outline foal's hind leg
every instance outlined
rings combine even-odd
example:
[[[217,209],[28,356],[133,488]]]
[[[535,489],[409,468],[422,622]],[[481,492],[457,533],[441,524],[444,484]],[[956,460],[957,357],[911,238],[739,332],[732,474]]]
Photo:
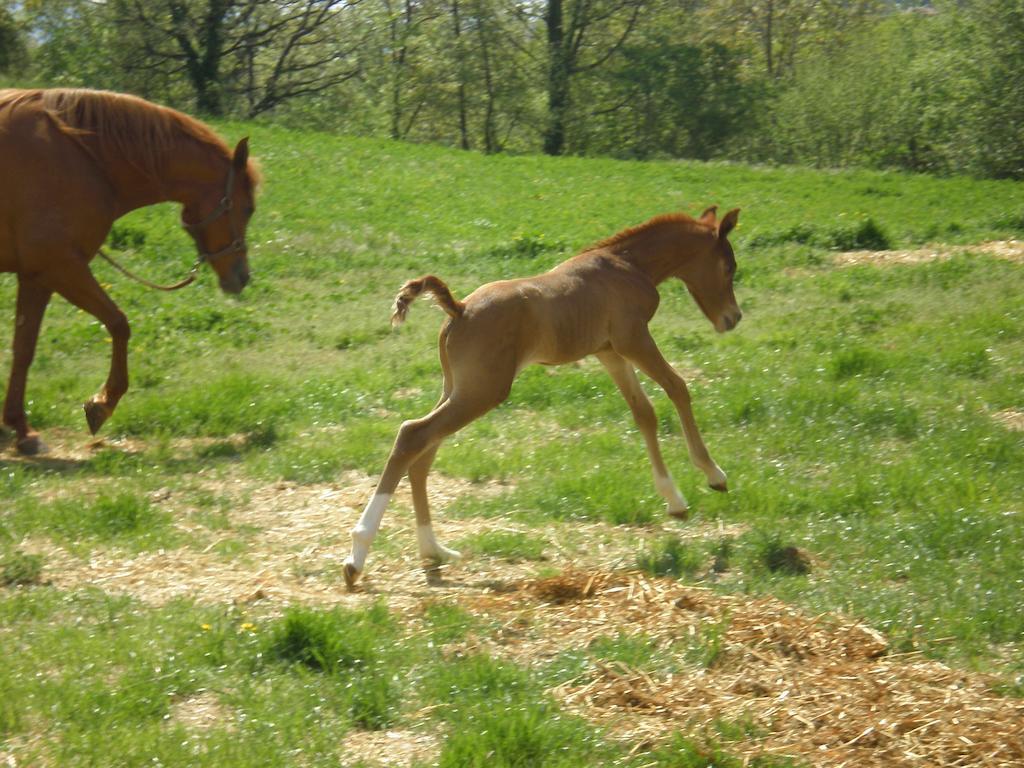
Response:
[[[657,439],[657,421],[654,409],[648,397],[644,392],[631,364],[613,350],[596,354],[598,358],[604,366],[624,397],[643,436],[651,464],[656,490],[667,502],[669,515],[683,519],[688,516],[688,504],[680,492],[664,462]]]
[[[37,433],[30,427],[24,409],[24,399],[28,370],[33,360],[43,316],[52,294],[51,290],[28,278],[19,276],[17,293],[13,353],[9,382],[3,410],[3,423],[16,431],[16,445],[19,452],[31,456],[44,449]]]
[[[370,546],[378,531],[383,514],[400,480],[410,469],[412,465],[429,451],[436,450],[441,441],[500,403],[507,395],[507,386],[501,394],[460,396],[456,391],[425,418],[403,423],[375,492],[352,532],[353,544],[351,554],[345,561],[344,576],[349,587],[353,586],[363,570]]]
[[[429,471],[440,446],[440,442],[427,450],[410,465],[408,472],[416,518],[418,547],[421,558],[439,563],[457,561],[461,559],[461,553],[444,546],[437,541],[432,526],[426,482]]]

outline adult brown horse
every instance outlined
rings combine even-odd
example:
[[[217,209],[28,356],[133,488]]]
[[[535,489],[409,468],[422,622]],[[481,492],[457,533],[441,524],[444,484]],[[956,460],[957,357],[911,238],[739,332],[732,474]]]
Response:
[[[18,451],[30,455],[42,449],[38,435],[29,425],[23,406],[26,383],[46,305],[54,292],[101,321],[112,339],[111,367],[104,387],[83,406],[93,435],[109,417],[128,388],[127,351],[130,332],[128,320],[95,279],[88,267],[116,219],[133,209],[171,200],[182,204],[182,223],[196,242],[200,262],[209,261],[226,293],[238,294],[249,280],[245,231],[254,210],[254,192],[259,176],[249,157],[247,138],[240,141],[233,152],[210,128],[185,114],[127,95],[96,91],[59,89],[53,90],[0,90],[0,170],[7,181],[0,185],[0,271],[17,273],[18,289],[12,364],[2,420],[16,432]]]
[[[403,423],[376,490],[352,532],[353,546],[342,572],[350,588],[357,582],[389,501],[403,475],[409,475],[421,557],[437,561],[457,559],[458,553],[438,543],[433,533],[426,489],[427,476],[441,441],[506,400],[516,375],[529,364],[557,365],[596,355],[624,396],[645,441],[658,493],[667,501],[669,515],[685,518],[688,506],[665,465],[657,440],[655,412],[634,371],[639,368],[667,392],[680,418],[692,462],[704,473],[712,489],[726,491],[726,475],[712,459],[698,431],[685,381],[663,357],[647,326],[659,304],[658,286],[670,277],[680,279],[718,332],[731,331],[743,317],[732,290],[736,261],[728,236],[738,221],[739,209],[731,210],[719,221],[714,206],[697,219],[681,214],[663,215],[600,242],[541,275],[486,284],[458,302],[443,281],[432,274],[406,283],[396,298],[392,323],[404,322],[410,303],[425,291],[433,294],[448,316],[440,331],[439,348],[443,379],[442,396],[432,412],[422,418]]]

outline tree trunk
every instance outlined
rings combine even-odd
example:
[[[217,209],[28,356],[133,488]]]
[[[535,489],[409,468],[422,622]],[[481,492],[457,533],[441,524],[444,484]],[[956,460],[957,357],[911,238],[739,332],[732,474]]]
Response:
[[[458,105],[460,140],[460,147],[464,150],[470,150],[467,120],[467,106],[465,76],[465,64],[461,38],[461,25],[458,0],[452,0],[453,27],[456,49],[456,62],[458,82]]]
[[[548,124],[544,139],[544,153],[551,155],[561,155],[564,149],[565,139],[565,124],[569,98],[569,65],[565,43],[563,7],[563,0],[549,0],[545,20],[549,53],[548,86]]]

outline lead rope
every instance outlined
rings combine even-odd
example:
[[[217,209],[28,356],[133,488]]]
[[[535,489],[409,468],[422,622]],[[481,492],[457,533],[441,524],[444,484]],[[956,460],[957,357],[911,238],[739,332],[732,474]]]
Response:
[[[186,277],[177,283],[170,285],[162,285],[154,283],[134,274],[113,260],[103,249],[98,249],[98,255],[127,277],[141,284],[150,288],[162,291],[174,291],[184,287],[190,284],[196,280],[199,268],[203,260],[197,260]]]

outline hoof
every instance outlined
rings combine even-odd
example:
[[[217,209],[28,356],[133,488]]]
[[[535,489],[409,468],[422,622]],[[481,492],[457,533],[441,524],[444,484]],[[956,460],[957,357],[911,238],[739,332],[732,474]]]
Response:
[[[91,434],[95,435],[113,411],[98,401],[91,400],[83,405],[83,407],[87,421]]]
[[[426,553],[421,552],[421,558],[425,561],[433,565],[450,564],[457,564],[463,559],[461,552],[438,545],[436,549],[432,552]]]
[[[679,520],[687,520],[689,517],[689,508],[681,508],[683,509],[669,510],[668,515],[673,518]]]
[[[16,441],[16,448],[19,454],[27,456],[31,456],[46,452],[47,449],[45,445],[40,439],[38,434],[31,434]]]
[[[722,483],[717,483],[709,484],[709,487],[714,490],[720,492],[727,492],[728,490],[727,484],[724,482],[720,482]]]
[[[346,584],[348,590],[354,590],[360,576],[360,573],[351,562],[345,562],[343,570],[343,574]]]

